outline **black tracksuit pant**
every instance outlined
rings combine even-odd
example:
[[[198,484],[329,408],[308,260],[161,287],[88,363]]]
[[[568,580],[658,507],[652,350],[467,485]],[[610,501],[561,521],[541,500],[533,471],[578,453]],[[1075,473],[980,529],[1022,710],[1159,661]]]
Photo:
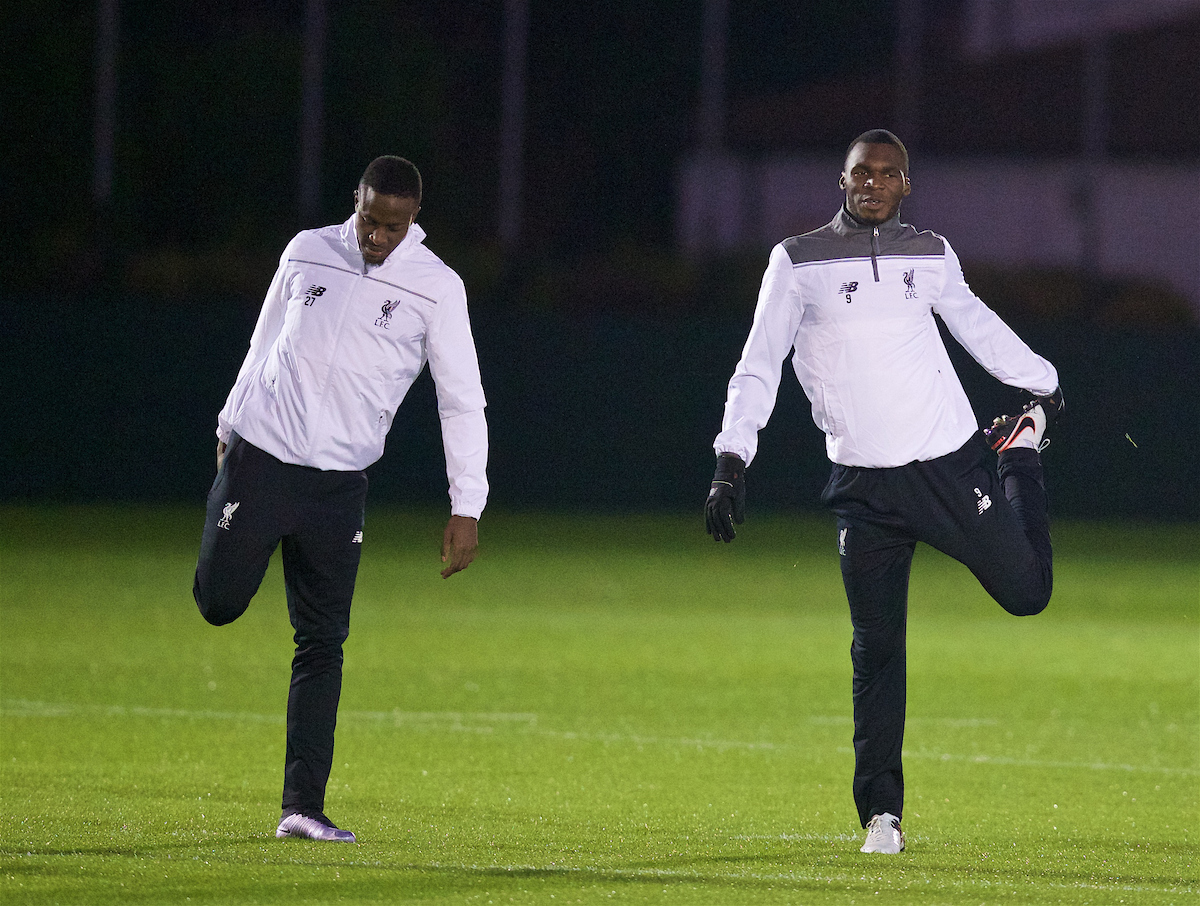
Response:
[[[1052,560],[1046,497],[1039,454],[1031,449],[1014,449],[1000,455],[998,469],[990,464],[991,451],[978,433],[960,450],[931,461],[881,469],[835,466],[821,499],[836,513],[841,568],[853,625],[852,649],[855,769],[853,792],[860,819],[864,827],[872,816],[886,812],[903,817],[903,775],[901,755],[905,717],[907,595],[911,563],[916,543],[922,541],[965,564],[1002,608],[1015,615],[1036,615],[1046,607],[1052,590]]]
[[[245,611],[264,577],[271,554],[281,542],[287,604],[296,642],[287,710],[287,733],[282,812],[323,813],[325,790],[332,764],[336,719],[342,679],[342,646],[348,635],[351,603],[360,558],[367,478],[359,471],[327,471],[285,464],[234,434],[209,495],[193,594],[203,617],[216,626],[234,621]]]

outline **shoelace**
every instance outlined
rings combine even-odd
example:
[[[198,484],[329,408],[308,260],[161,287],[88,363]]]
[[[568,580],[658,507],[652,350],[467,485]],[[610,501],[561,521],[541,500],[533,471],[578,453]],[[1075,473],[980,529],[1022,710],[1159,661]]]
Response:
[[[331,823],[323,822],[321,820],[298,814],[285,819],[289,833],[297,833],[316,839],[325,839],[333,837],[338,831]]]
[[[317,820],[303,815],[292,815],[288,821],[289,829],[293,831],[301,831],[306,834],[311,835],[325,833],[327,826]]]
[[[879,843],[885,842],[889,840],[892,833],[899,833],[899,829],[892,821],[886,820],[881,816],[876,816],[868,823],[868,843],[874,842]]]

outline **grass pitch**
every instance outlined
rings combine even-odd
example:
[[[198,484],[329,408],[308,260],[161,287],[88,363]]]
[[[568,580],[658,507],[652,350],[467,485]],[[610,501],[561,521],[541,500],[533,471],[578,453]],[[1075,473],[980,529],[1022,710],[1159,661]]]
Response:
[[[277,561],[245,617],[219,630],[203,623],[189,596],[203,509],[6,509],[0,550],[0,897],[6,903],[907,903],[1196,903],[1200,790],[1200,527],[1058,525],[1055,598],[1041,617],[1007,617],[961,566],[924,547],[914,563],[909,628],[906,854],[864,857],[851,797],[849,623],[837,568],[831,519],[754,516],[730,547],[705,538],[700,517],[486,516],[480,560],[449,582],[439,579],[440,516],[369,511],[327,811],[360,836],[356,846],[276,839],[291,642]]]

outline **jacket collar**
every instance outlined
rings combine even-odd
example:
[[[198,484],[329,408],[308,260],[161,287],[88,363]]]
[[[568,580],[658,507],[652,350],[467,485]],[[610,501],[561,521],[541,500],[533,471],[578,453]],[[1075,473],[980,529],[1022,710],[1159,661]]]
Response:
[[[422,244],[427,235],[418,223],[413,223],[402,241],[379,267],[385,267]],[[363,262],[362,256],[354,223],[355,216],[353,213],[341,226],[339,232],[340,238],[349,252],[356,256],[359,262]]]
[[[869,232],[874,228],[870,225],[862,224],[851,216],[843,203],[838,213],[830,223],[830,227],[838,234],[844,236],[860,235]],[[877,225],[881,236],[900,232],[903,228],[900,218],[900,213],[898,210],[896,215],[881,224]]]

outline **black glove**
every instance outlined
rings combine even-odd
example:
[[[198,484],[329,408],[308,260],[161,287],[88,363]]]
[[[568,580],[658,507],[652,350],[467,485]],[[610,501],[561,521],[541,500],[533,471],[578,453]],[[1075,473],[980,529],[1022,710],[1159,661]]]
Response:
[[[745,522],[745,464],[739,455],[721,452],[718,456],[716,469],[705,508],[706,531],[717,541],[730,542],[737,536],[732,523],[740,525]]]
[[[1065,403],[1060,386],[1050,396],[1038,397],[1034,400],[1034,404],[1041,404],[1047,423],[1047,428],[1054,424],[1056,420],[1065,410]]]

